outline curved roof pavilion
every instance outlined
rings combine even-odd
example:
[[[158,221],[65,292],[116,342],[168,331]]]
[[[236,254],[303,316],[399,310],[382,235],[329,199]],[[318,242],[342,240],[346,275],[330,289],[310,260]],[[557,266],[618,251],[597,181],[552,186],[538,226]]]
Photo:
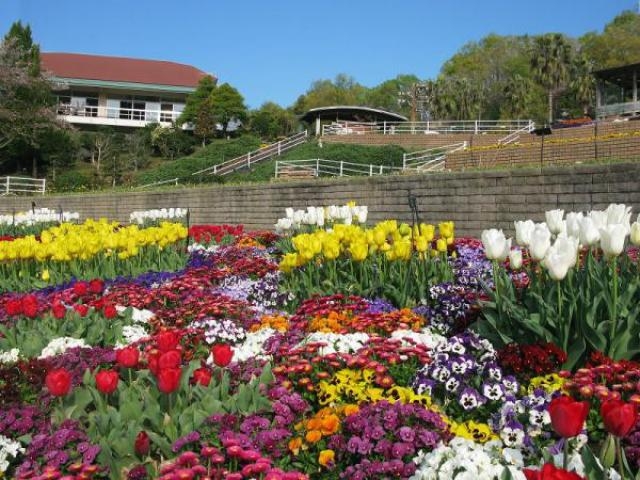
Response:
[[[309,123],[316,122],[316,135],[320,135],[321,123],[322,120],[329,120],[337,122],[356,122],[369,123],[392,122],[403,122],[409,120],[405,116],[389,111],[369,107],[357,106],[328,106],[311,109],[300,117],[301,120]]]

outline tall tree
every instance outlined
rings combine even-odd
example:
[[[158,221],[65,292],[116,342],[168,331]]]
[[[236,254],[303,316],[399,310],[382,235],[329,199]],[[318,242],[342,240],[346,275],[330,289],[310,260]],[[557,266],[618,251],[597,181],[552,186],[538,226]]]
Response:
[[[269,140],[273,140],[280,136],[287,136],[292,134],[295,130],[298,122],[294,115],[273,102],[266,102],[257,110],[251,112],[249,124],[251,131],[259,135],[262,139]]]
[[[223,135],[226,135],[230,123],[235,121],[242,122],[247,118],[247,108],[244,103],[244,99],[240,93],[233,87],[226,82],[212,91],[209,97],[212,107],[213,116],[218,124],[221,126]]]
[[[193,93],[187,96],[185,107],[178,120],[178,126],[188,122],[195,123],[197,116],[202,104],[210,97],[211,93],[216,87],[216,80],[211,76],[205,76],[200,80],[196,89]]]
[[[553,123],[553,105],[554,95],[558,94],[566,86],[569,76],[572,59],[572,48],[566,38],[561,34],[554,33],[540,36],[535,38],[532,46],[531,57],[531,66],[535,79],[546,89],[548,96],[548,120],[549,124]]]
[[[591,32],[583,36],[580,41],[585,53],[594,63],[596,69],[610,68],[640,62],[640,15],[632,11],[624,11],[606,25],[602,34]]]

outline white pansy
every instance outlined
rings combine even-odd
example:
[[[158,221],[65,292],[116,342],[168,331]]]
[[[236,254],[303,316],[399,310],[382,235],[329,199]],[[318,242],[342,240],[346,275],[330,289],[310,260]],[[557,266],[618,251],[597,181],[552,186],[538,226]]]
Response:
[[[545,211],[545,217],[546,223],[551,233],[556,235],[566,230],[566,226],[563,220],[564,214],[564,210],[556,209],[556,210]]]
[[[446,337],[432,331],[429,327],[426,327],[417,332],[410,330],[396,330],[391,334],[391,338],[400,340],[403,346],[424,345],[430,349],[434,349],[439,345],[448,343]]]
[[[369,336],[365,333],[360,332],[349,334],[339,334],[328,332],[314,332],[303,339],[296,348],[298,348],[310,343],[320,343],[325,344],[319,350],[319,355],[323,356],[335,353],[352,353],[357,351],[364,347],[369,340]]]
[[[8,351],[0,351],[0,364],[15,363],[19,360],[19,350],[18,348],[14,348]]]
[[[608,225],[599,229],[600,235],[600,246],[606,256],[611,257],[617,256],[623,252],[625,240],[627,233],[626,227],[622,224],[614,224],[612,225]]]
[[[516,243],[521,246],[528,246],[531,238],[531,234],[532,234],[535,227],[535,223],[531,220],[527,220],[525,221],[518,221],[514,222],[516,233]]]
[[[0,477],[3,477],[3,473],[6,472],[10,464],[9,460],[17,457],[19,453],[23,453],[26,451],[19,442],[14,441],[7,437],[0,435]]]
[[[144,327],[140,325],[132,325],[130,326],[124,326],[122,331],[123,341],[117,343],[115,348],[123,348],[131,344],[147,338],[150,336]]]
[[[252,358],[263,359],[267,359],[270,357],[264,354],[263,347],[266,341],[277,332],[273,329],[269,328],[264,328],[254,332],[247,333],[244,341],[240,344],[232,347],[233,351],[233,361],[236,362],[246,361]],[[208,365],[213,363],[213,358],[211,354],[207,360]]]
[[[44,348],[38,358],[41,359],[61,354],[72,348],[92,348],[84,340],[70,337],[60,337],[50,341],[48,345]]]
[[[551,246],[551,232],[545,223],[537,224],[536,225],[531,235],[529,247],[529,253],[532,259],[540,261],[546,256],[548,250]]]
[[[482,231],[481,237],[486,257],[490,260],[504,261],[507,257],[511,247],[511,239],[507,240],[502,230],[492,229]]]
[[[129,308],[131,309],[131,317],[134,322],[137,323],[147,324],[155,315],[155,313],[149,310],[145,309],[139,309],[135,307],[126,307],[120,305],[116,305],[116,310],[121,316],[125,314],[126,310]]]

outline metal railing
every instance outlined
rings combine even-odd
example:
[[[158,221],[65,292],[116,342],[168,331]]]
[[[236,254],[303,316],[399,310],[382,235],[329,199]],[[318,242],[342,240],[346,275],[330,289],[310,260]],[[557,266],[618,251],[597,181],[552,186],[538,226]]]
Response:
[[[621,115],[628,115],[640,112],[640,101],[636,102],[629,102],[606,105],[599,106],[596,110],[597,117],[600,118],[608,116]]]
[[[454,152],[467,148],[467,141],[463,142],[414,152],[403,155],[403,170],[412,170],[424,172],[427,171],[435,171],[444,169],[447,155]]]
[[[20,193],[27,193],[34,194],[38,193],[44,195],[46,188],[46,179],[36,179],[28,177],[18,177],[9,176],[5,177],[0,177],[0,196],[13,195]]]
[[[153,187],[168,184],[173,184],[177,186],[179,183],[179,179],[177,176],[176,178],[160,181],[147,184],[140,186],[136,187],[141,189]]]
[[[65,104],[59,104],[57,110],[58,115],[66,117],[79,117],[84,119],[97,118],[116,120],[126,120],[138,121],[148,123],[172,123],[176,121],[182,112],[178,111],[173,111],[153,109],[142,109],[104,106],[96,106]]]
[[[507,145],[518,141],[521,134],[530,133],[534,130],[535,126],[532,121],[531,123],[520,129],[513,132],[502,138],[497,141],[498,145]]]
[[[267,159],[277,156],[294,147],[307,141],[307,130],[291,136],[275,143],[261,148],[232,159],[192,173],[192,175],[226,175],[244,168],[250,169],[252,165]]]
[[[305,173],[313,177],[324,176],[373,176],[397,173],[401,173],[403,168],[383,165],[363,164],[350,162],[321,159],[294,160],[276,161],[275,177],[278,178],[286,176],[297,176],[296,173]]]
[[[380,134],[384,135],[405,134],[456,134],[460,133],[473,134],[508,134],[528,128],[533,129],[534,122],[530,120],[471,120],[467,121],[438,121],[416,122],[388,122],[374,123],[352,122],[346,121],[323,125],[322,135]]]

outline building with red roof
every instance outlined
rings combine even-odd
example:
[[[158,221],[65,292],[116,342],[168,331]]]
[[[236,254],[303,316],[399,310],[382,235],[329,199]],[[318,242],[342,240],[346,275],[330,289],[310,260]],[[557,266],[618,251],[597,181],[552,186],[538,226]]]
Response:
[[[150,123],[171,124],[176,120],[184,108],[187,95],[195,91],[199,81],[208,74],[192,66],[173,62],[141,59],[68,53],[51,53],[41,53],[42,69],[52,82],[59,102],[58,113],[67,122],[80,125],[108,125],[116,127],[142,127]]]

